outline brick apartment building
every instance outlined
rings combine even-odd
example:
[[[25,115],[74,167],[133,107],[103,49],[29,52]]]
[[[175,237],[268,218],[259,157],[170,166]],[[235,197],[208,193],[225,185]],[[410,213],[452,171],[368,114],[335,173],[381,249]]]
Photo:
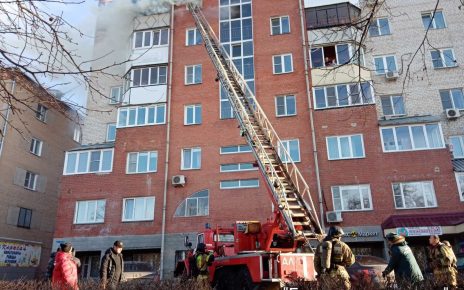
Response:
[[[39,277],[46,269],[50,254],[58,203],[59,185],[66,151],[78,145],[80,134],[77,112],[16,70],[3,70],[0,75],[2,84],[0,104],[0,194],[2,201],[0,205],[0,279],[14,279]],[[6,89],[13,97],[10,104],[6,102],[8,95]]]
[[[436,69],[437,82],[419,81],[401,90],[403,71],[392,69],[386,57],[384,69],[376,56],[397,52],[399,57],[415,50],[415,38],[405,44],[399,26],[414,28],[416,37],[425,33],[424,24],[434,7],[432,1],[415,8],[414,16],[386,16],[392,28],[388,35],[384,35],[384,7],[378,11],[369,29],[369,34],[361,50],[359,43],[362,28],[347,24],[356,23],[371,6],[362,4],[361,9],[349,3],[341,2],[323,6],[313,6],[307,1],[289,1],[283,6],[276,1],[228,0],[204,0],[203,10],[214,31],[255,94],[289,152],[307,180],[325,226],[335,223],[342,225],[349,234],[346,238],[356,253],[385,256],[384,234],[390,231],[407,232],[418,253],[423,253],[424,239],[418,236],[436,232],[444,235],[456,244],[463,239],[463,182],[457,144],[463,145],[462,119],[448,120],[439,106],[441,93],[446,106],[452,105],[459,110],[459,87],[462,96],[462,67]],[[115,59],[131,58],[129,63],[112,68],[122,79],[108,78],[102,89],[109,96],[89,98],[89,116],[84,127],[83,146],[67,152],[54,242],[69,241],[75,245],[84,263],[83,277],[97,277],[100,256],[117,238],[125,241],[125,266],[128,271],[143,271],[166,277],[172,276],[176,260],[182,257],[183,239],[187,234],[191,239],[207,225],[228,226],[236,220],[265,220],[271,215],[273,207],[260,174],[253,165],[251,150],[241,136],[226,96],[215,79],[216,75],[190,14],[183,5],[164,12],[136,17],[127,31],[118,31],[120,46]],[[97,25],[96,53],[104,53],[111,31],[106,20],[100,18]],[[443,37],[457,41],[459,19],[447,3],[440,10],[447,17],[450,36]],[[455,60],[464,59],[464,52],[454,42],[446,43],[442,45],[454,48]],[[184,186],[172,186],[174,176],[179,182],[185,177]],[[394,1],[386,1],[394,9],[405,9]],[[388,46],[376,43],[389,37]],[[417,86],[429,94],[419,96]],[[398,101],[407,100],[402,112]],[[454,158],[450,152],[449,143],[453,144]],[[385,74],[390,71],[395,74],[387,79]],[[111,9],[112,2],[100,10]],[[101,114],[92,109],[112,112]],[[427,53],[428,66],[433,64]]]

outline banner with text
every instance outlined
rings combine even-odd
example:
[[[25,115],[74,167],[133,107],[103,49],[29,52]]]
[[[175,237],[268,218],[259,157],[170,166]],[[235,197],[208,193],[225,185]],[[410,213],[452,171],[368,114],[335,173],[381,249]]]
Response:
[[[0,267],[36,267],[39,265],[41,252],[41,246],[31,244],[16,242],[10,242],[0,241]]]
[[[442,227],[440,226],[431,226],[427,227],[407,227],[397,228],[397,234],[402,235],[407,237],[418,236],[440,235],[444,232],[442,232]]]

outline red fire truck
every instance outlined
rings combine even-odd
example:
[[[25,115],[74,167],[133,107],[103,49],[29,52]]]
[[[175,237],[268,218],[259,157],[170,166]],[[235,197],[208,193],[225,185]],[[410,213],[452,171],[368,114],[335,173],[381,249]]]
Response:
[[[266,183],[268,191],[276,210],[271,218],[265,224],[258,221],[237,221],[232,228],[208,228],[197,236],[197,243],[205,243],[207,250],[214,253],[215,259],[209,268],[210,282],[217,290],[255,289],[255,287],[280,288],[294,281],[312,281],[315,277],[313,262],[314,256],[310,241],[320,238],[323,233],[311,197],[307,183],[294,163],[249,87],[218,40],[203,14],[198,4],[187,4],[202,37],[207,51],[216,69],[218,75],[217,79],[228,93],[228,97],[241,130],[241,134],[250,146]],[[190,259],[194,252],[190,249],[185,260],[178,263],[175,274],[190,276]],[[186,239],[186,246],[191,247],[191,243]]]

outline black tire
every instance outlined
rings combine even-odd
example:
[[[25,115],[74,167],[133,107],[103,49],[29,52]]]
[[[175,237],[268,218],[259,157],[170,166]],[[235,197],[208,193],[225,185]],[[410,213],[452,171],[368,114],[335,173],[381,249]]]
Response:
[[[244,267],[232,269],[223,269],[218,272],[217,277],[216,283],[215,290],[256,290],[260,286],[253,284],[250,273],[249,273],[248,269]]]

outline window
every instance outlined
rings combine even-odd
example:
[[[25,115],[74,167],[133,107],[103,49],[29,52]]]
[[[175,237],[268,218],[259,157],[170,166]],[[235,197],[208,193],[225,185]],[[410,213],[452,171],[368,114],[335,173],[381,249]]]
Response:
[[[115,87],[111,87],[110,92],[110,104],[117,104],[122,102],[123,91],[123,87],[121,86],[117,86]]]
[[[367,82],[361,83],[345,84],[341,85],[324,87],[314,87],[314,93],[315,105],[316,109],[321,109],[335,107],[344,107],[348,106],[370,104],[374,102],[373,97],[373,93],[371,83]]]
[[[131,74],[132,72],[132,86],[135,87],[151,85],[159,85],[167,83],[167,66],[155,66],[153,67],[148,67],[132,69]]]
[[[115,141],[116,137],[116,123],[109,123],[111,124],[107,124],[107,128],[106,141],[109,142]]]
[[[200,33],[197,28],[186,29],[186,46],[190,46],[197,45],[202,43],[202,38]]]
[[[433,185],[432,181],[423,181],[421,182],[393,183],[393,189],[395,205],[396,209],[426,208],[431,207],[435,207],[437,206],[435,194]]]
[[[43,122],[46,122],[46,116],[48,109],[44,106],[40,104],[39,103],[37,109],[36,114],[36,118]]]
[[[35,155],[37,156],[41,156],[42,147],[43,143],[41,140],[34,138],[32,138],[30,146],[30,152]]]
[[[234,114],[233,109],[228,97],[228,94],[221,85],[220,88],[220,119],[230,119],[234,118]]]
[[[38,175],[34,173],[27,171],[25,176],[24,183],[24,187],[31,190],[36,190],[37,180]]]
[[[464,89],[460,88],[458,89],[444,90],[440,90],[440,95],[442,103],[444,110],[453,108],[455,109],[464,110],[464,97],[463,90]]]
[[[76,203],[74,220],[74,224],[104,223],[105,210],[105,206],[106,202],[105,200],[91,200],[89,201],[77,201]]]
[[[300,155],[299,142],[298,138],[293,140],[282,140],[281,143],[278,148],[278,153],[281,160],[285,163],[291,161],[287,158],[290,157],[293,162],[300,162]],[[283,149],[284,147],[287,152],[286,154]]]
[[[369,185],[352,185],[350,186],[332,186],[332,191],[334,210],[337,211],[354,211],[373,210],[371,193]]]
[[[177,208],[175,212],[175,217],[186,217],[201,216],[205,216],[209,215],[209,190],[204,190],[193,194],[184,200]]]
[[[452,136],[450,137],[450,141],[451,149],[453,153],[453,157],[456,158],[464,158],[464,135],[460,135],[462,136]]]
[[[159,105],[145,106],[138,106],[119,108],[118,117],[118,123],[117,128],[132,127],[138,126],[155,125],[165,124],[166,104],[157,104]]]
[[[220,189],[229,189],[248,188],[254,188],[259,187],[259,179],[242,179],[240,180],[228,180],[220,181]]]
[[[372,36],[378,36],[387,35],[391,34],[388,18],[381,18],[374,20],[369,26],[369,35]]]
[[[112,172],[113,149],[101,149],[103,150],[75,151],[66,153],[64,171],[64,175],[81,174],[89,173],[108,172]]]
[[[354,54],[353,50],[357,50],[350,45],[346,44],[339,44],[339,45],[314,48],[311,49],[311,68],[327,67],[346,64],[350,62]],[[352,60],[353,63],[357,63],[357,57]],[[365,62],[362,60],[361,65]],[[363,49],[361,49],[361,53],[363,53]]]
[[[74,129],[73,140],[76,142],[80,143],[81,139],[81,130],[80,126],[76,126]]]
[[[436,11],[435,14],[432,10],[431,12],[426,12],[422,13],[422,21],[425,29],[439,29],[446,28],[446,26],[443,13],[442,11]]]
[[[396,59],[394,55],[389,55],[385,56],[382,56],[374,57],[375,71],[377,75],[380,75],[385,74],[388,72],[397,72],[397,70]]]
[[[259,169],[254,165],[254,163],[249,162],[251,163],[241,163],[225,164],[221,164],[220,167],[220,172],[228,172],[247,171],[255,170]]]
[[[138,173],[157,172],[157,165],[158,155],[157,151],[150,151],[148,152],[136,152],[128,153],[127,162],[127,166],[126,173]]]
[[[442,49],[440,50],[432,50],[431,53],[432,63],[434,68],[457,67],[457,62],[454,56],[454,52],[453,49]]]
[[[138,197],[136,198],[127,198],[123,199],[123,216],[122,221],[145,221],[154,220],[155,201],[155,197]]]
[[[279,117],[296,115],[296,100],[294,95],[286,95],[282,96],[277,96],[276,99],[276,115]]]
[[[271,35],[275,35],[284,34],[290,33],[290,26],[289,17],[287,16],[280,16],[282,17],[271,18]]]
[[[182,164],[181,169],[183,170],[200,169],[201,167],[201,148],[190,148],[188,149],[183,149],[182,152]]]
[[[184,107],[184,125],[190,125],[201,124],[202,122],[202,108],[200,104],[195,104],[197,105],[189,105]]]
[[[245,153],[252,152],[252,150],[250,146],[248,145],[237,145],[235,146],[224,146],[220,148],[220,154],[226,154],[241,153]]]
[[[383,145],[384,152],[406,151],[434,149],[444,148],[444,145],[441,128],[439,124],[419,124],[417,125],[411,125],[392,127],[384,127],[380,129]]]
[[[30,209],[20,207],[20,208],[17,225],[19,227],[30,229],[31,225],[32,210]]]
[[[281,55],[273,56],[273,73],[276,74],[289,73],[293,72],[292,54],[283,54],[285,55]]]
[[[340,136],[326,137],[327,144],[328,156],[328,160],[350,159],[357,158],[364,158],[365,154],[362,134],[357,134],[359,135]]]
[[[185,84],[187,85],[194,84],[198,84],[202,83],[202,65],[201,64],[199,65],[186,66],[185,69]]]
[[[351,25],[357,22],[359,13],[358,8],[353,5],[349,3],[341,3],[337,4],[327,5],[322,6],[307,8],[305,9],[306,15],[306,28],[309,29],[322,28],[330,26],[331,27],[343,25]]]
[[[456,172],[455,175],[457,183],[460,199],[462,201],[464,201],[464,172]]]
[[[156,46],[167,45],[169,40],[169,29],[165,28],[161,29],[146,31],[138,31],[134,32],[134,37],[133,48],[148,48],[154,46]]]
[[[383,113],[386,116],[399,116],[404,115],[406,114],[404,104],[404,100],[402,96],[381,96],[381,101]]]

